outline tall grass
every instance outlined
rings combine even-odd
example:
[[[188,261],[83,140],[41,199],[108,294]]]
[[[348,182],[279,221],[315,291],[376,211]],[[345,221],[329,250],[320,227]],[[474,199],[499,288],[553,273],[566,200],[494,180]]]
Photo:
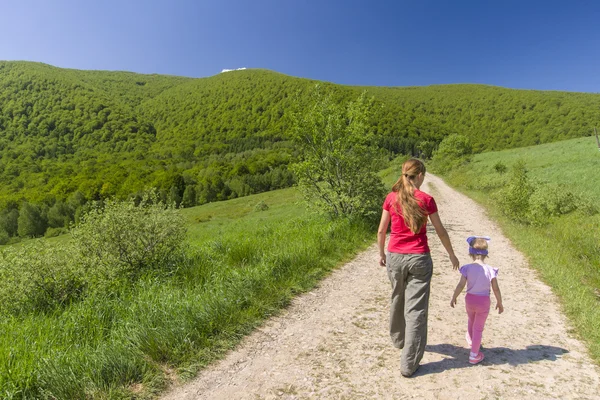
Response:
[[[531,266],[536,269],[557,295],[576,333],[587,345],[594,360],[600,364],[600,215],[598,211],[600,207],[600,155],[593,137],[589,137],[531,147],[477,155],[469,165],[446,174],[449,183],[460,189],[487,207],[494,219],[498,220],[504,232],[528,258]],[[509,171],[519,164],[524,164],[527,178],[513,189],[526,196],[514,196],[512,213],[510,210],[510,191],[514,181]]]
[[[295,202],[300,198],[293,188],[182,211],[188,222],[189,247],[186,257],[166,275],[149,270],[124,284],[107,287],[106,291],[94,291],[83,297],[53,308],[0,316],[0,399],[101,399],[151,397],[168,384],[172,371],[184,378],[221,356],[267,317],[274,314],[296,294],[311,288],[332,269],[372,243],[375,226],[343,219],[332,221],[306,212],[304,207]],[[260,207],[254,207],[259,201],[265,203]]]

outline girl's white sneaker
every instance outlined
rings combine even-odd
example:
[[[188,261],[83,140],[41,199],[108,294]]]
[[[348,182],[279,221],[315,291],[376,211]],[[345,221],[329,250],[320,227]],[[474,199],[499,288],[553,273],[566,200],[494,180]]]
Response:
[[[484,359],[485,358],[483,353],[481,352],[480,352],[474,357],[470,356],[469,359],[469,363],[474,365],[479,363],[483,361]]]

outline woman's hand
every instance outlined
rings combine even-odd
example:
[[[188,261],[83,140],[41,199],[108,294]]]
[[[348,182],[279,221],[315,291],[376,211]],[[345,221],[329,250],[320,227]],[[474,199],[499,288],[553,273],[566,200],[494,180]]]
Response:
[[[385,253],[384,255],[383,253],[381,256],[380,254],[380,259],[379,264],[380,266],[385,267],[387,262],[386,257]]]
[[[448,254],[453,265],[453,269],[456,270],[459,268],[459,261],[454,254],[454,252],[450,240],[449,236],[440,219],[438,212],[429,215],[429,219],[434,227],[436,232]]]
[[[450,257],[451,262],[453,267],[453,270],[458,270],[460,264],[458,259],[453,253]]]
[[[387,230],[391,219],[390,213],[384,209],[382,212],[380,223],[377,236],[378,240],[378,246],[380,254],[380,258],[379,265],[385,268],[386,264],[386,259],[385,246]]]

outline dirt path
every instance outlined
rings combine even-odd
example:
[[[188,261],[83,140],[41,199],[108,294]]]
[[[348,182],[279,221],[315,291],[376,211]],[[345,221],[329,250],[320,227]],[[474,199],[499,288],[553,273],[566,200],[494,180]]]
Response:
[[[486,359],[481,365],[468,365],[468,351],[464,339],[466,324],[463,294],[456,309],[449,308],[450,297],[460,276],[452,268],[434,231],[429,234],[434,263],[427,349],[420,368],[412,378],[403,378],[399,372],[399,351],[392,346],[387,334],[390,286],[384,269],[378,266],[378,250],[373,246],[324,280],[318,288],[298,298],[279,316],[268,321],[223,360],[202,372],[197,379],[168,393],[163,399],[355,399],[359,398],[392,399],[422,398],[427,399],[600,399],[600,369],[592,363],[581,342],[574,338],[551,290],[536,277],[536,273],[528,268],[525,260],[474,202],[451,189],[436,177],[428,175],[423,189],[436,197],[442,220],[448,230],[461,263],[467,263],[466,237],[472,234],[486,234],[492,237],[489,263],[500,269],[499,282],[503,294],[505,314],[491,313],[486,326],[483,342]]]

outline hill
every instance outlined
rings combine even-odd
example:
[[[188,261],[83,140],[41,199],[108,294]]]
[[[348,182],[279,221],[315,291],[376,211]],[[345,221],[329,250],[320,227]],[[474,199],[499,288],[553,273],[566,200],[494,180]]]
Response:
[[[483,85],[458,84],[454,85],[438,85],[426,87],[386,88],[372,89],[373,93],[384,101],[392,102],[405,109],[411,114],[428,116],[438,126],[450,132],[463,134],[471,139],[476,152],[513,148],[558,141],[566,139],[591,135],[600,115],[600,95],[596,94],[552,91],[519,90]]]
[[[36,205],[31,218],[43,221],[39,228],[26,230],[28,235],[41,235],[48,227],[59,229],[78,217],[87,202],[115,196],[122,198],[136,195],[148,187],[156,187],[164,198],[189,206],[248,195],[290,186],[294,179],[286,166],[298,156],[287,137],[290,111],[300,111],[309,104],[311,92],[317,82],[340,102],[354,99],[365,89],[377,101],[372,116],[372,127],[378,138],[377,144],[387,155],[410,154],[427,156],[447,134],[460,133],[469,137],[477,152],[521,146],[589,135],[600,113],[600,96],[591,94],[515,90],[479,85],[450,85],[402,88],[344,86],[292,77],[266,70],[233,71],[199,79],[161,75],[145,75],[126,72],[85,71],[56,68],[45,64],[26,62],[0,62],[0,211],[0,237],[3,230],[11,237],[18,233],[15,210],[23,209],[23,201]]]

